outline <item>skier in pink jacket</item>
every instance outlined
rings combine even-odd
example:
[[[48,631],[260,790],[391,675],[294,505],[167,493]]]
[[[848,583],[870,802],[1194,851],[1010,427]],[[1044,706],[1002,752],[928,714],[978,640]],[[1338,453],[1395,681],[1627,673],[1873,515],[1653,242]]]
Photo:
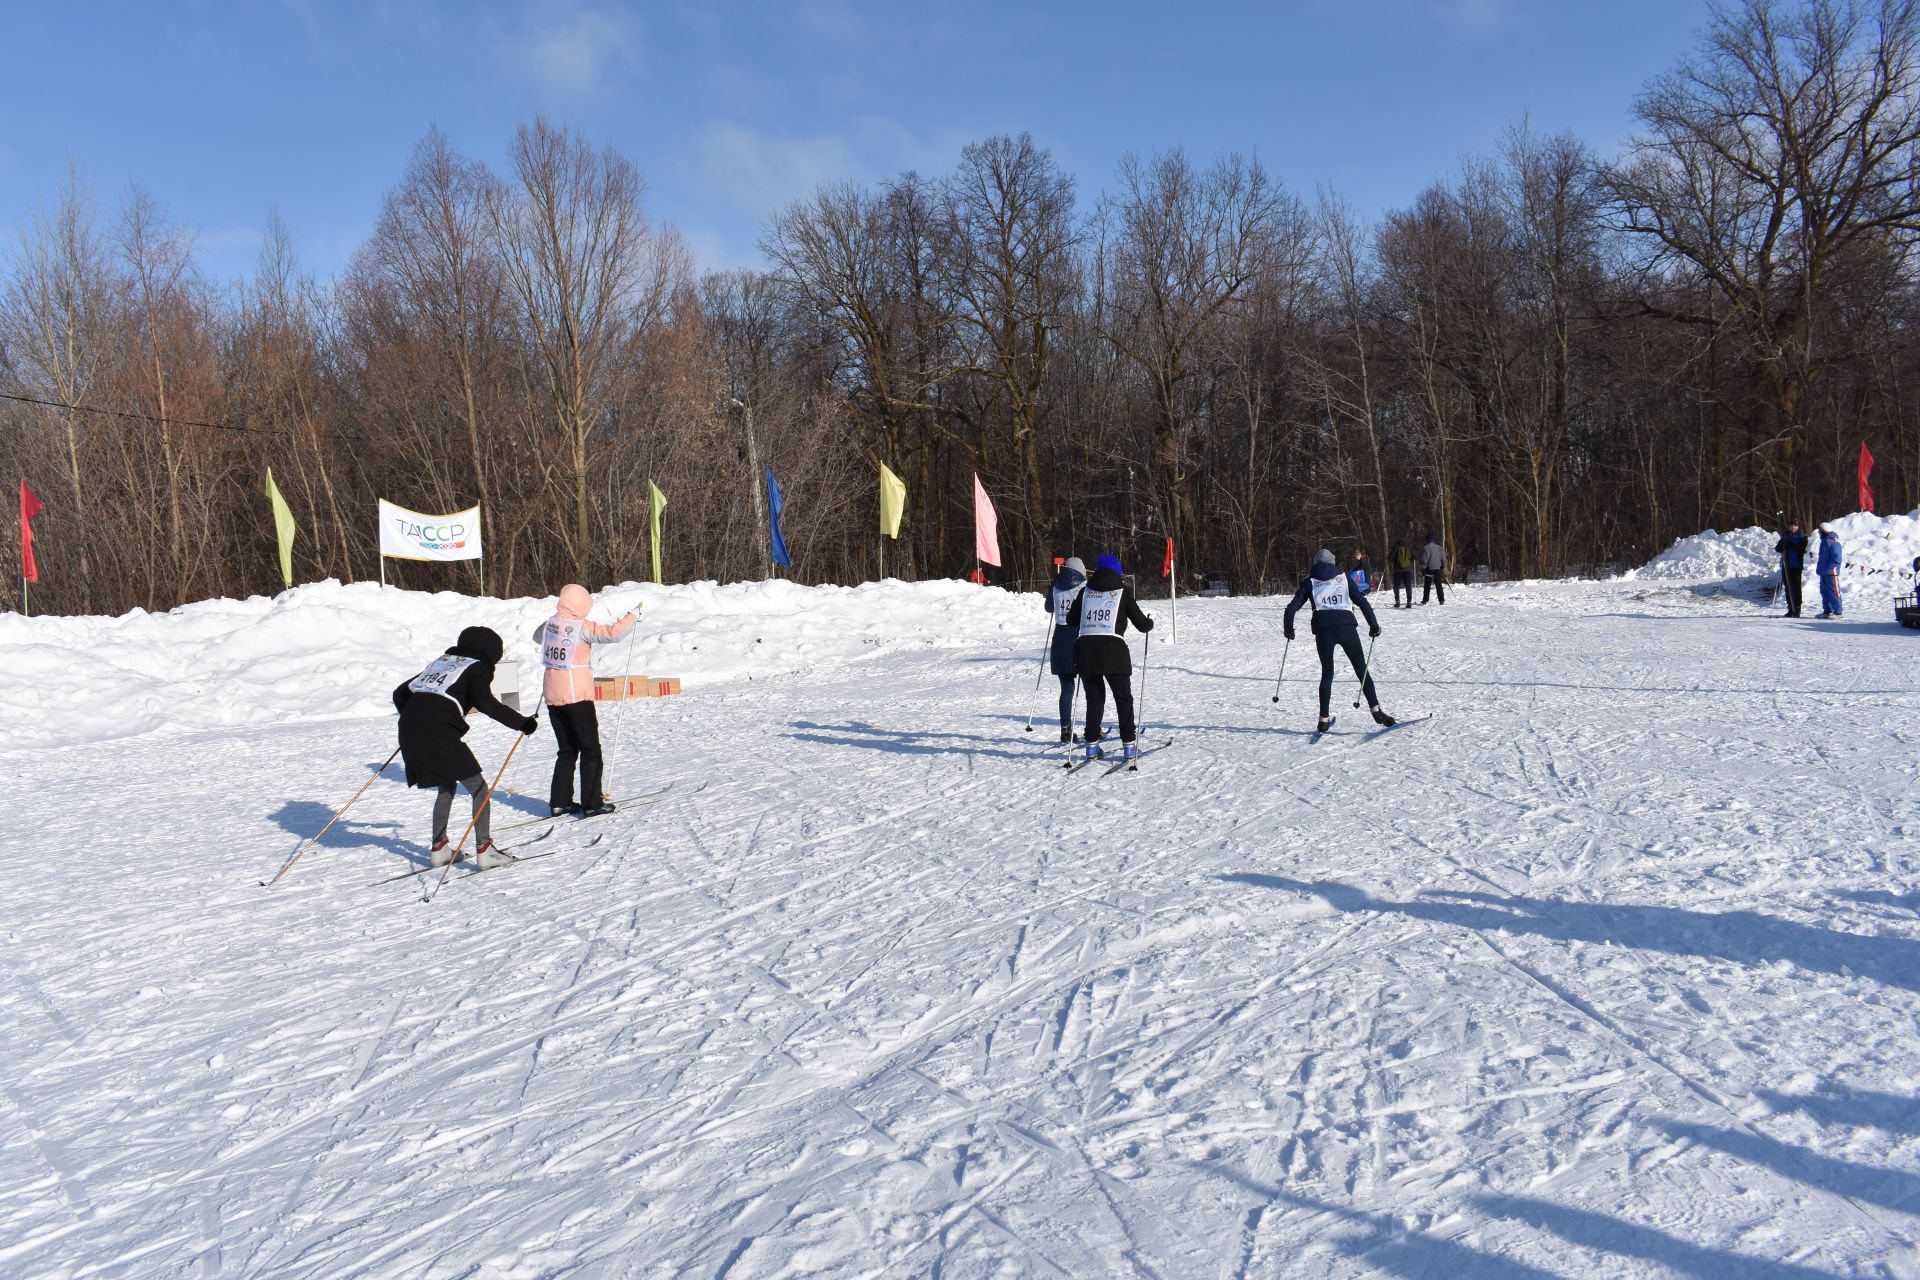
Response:
[[[560,591],[556,614],[534,631],[544,670],[544,695],[557,744],[557,757],[550,787],[550,813],[555,816],[576,813],[584,817],[599,816],[615,811],[602,792],[603,762],[593,692],[592,645],[624,638],[636,624],[637,616],[631,611],[609,626],[587,620],[594,599],[582,585],[568,584]],[[580,777],[580,802],[573,801],[575,761]]]

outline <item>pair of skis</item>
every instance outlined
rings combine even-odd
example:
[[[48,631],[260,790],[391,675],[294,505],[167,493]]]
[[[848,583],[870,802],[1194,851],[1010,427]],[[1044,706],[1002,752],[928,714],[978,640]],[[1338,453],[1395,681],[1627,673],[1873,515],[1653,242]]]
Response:
[[[1434,713],[1426,713],[1421,715],[1396,720],[1393,724],[1381,726],[1363,735],[1362,740],[1369,740],[1380,736],[1394,729],[1407,727],[1425,722],[1433,718]],[[1338,716],[1331,718],[1328,729],[1323,731],[1317,729],[1309,735],[1309,744],[1317,743],[1329,734],[1337,724]]]

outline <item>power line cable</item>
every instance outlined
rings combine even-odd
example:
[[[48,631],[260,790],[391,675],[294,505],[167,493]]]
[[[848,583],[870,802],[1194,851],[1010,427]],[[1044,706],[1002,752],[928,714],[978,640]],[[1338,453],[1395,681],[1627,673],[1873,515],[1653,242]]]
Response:
[[[284,430],[273,430],[226,423],[207,422],[170,417],[162,417],[129,411],[121,411],[86,405],[73,405],[9,393],[0,392],[0,400],[83,413],[168,425],[227,431],[234,433],[285,437],[295,433]],[[364,441],[368,437],[332,432],[317,432],[321,437],[347,441]]]

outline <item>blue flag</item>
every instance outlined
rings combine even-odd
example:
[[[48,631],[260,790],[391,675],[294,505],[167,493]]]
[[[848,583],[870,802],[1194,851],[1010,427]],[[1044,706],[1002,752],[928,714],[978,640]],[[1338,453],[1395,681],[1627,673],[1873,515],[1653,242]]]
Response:
[[[784,503],[782,493],[770,467],[767,472],[772,560],[777,566],[791,568],[791,560],[781,531],[780,518]]]

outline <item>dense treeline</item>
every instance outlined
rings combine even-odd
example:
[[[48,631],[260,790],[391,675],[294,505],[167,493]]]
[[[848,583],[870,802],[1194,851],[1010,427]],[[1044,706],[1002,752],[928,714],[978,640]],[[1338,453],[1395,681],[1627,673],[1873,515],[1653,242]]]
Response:
[[[800,580],[854,582],[877,573],[875,467],[885,461],[911,489],[904,537],[885,550],[891,576],[955,575],[972,569],[971,474],[981,474],[1000,509],[1005,582],[1038,581],[1055,553],[1107,551],[1152,563],[1172,533],[1185,568],[1249,590],[1292,575],[1322,542],[1347,550],[1437,532],[1462,564],[1533,576],[1640,560],[1684,531],[1851,511],[1858,444],[1872,447],[1882,510],[1920,502],[1920,439],[1905,405],[1920,395],[1913,247],[1920,201],[1920,0],[1754,1],[1714,12],[1695,52],[1635,100],[1641,132],[1621,156],[1597,158],[1576,138],[1515,127],[1481,158],[1369,226],[1331,195],[1307,200],[1255,160],[1133,157],[1094,199],[1024,134],[969,145],[950,174],[825,187],[769,221],[762,269],[698,275],[678,235],[646,217],[643,178],[631,159],[542,120],[521,128],[500,171],[463,156],[438,132],[422,140],[350,268],[324,287],[303,275],[277,225],[249,283],[217,290],[197,271],[191,242],[141,191],[103,212],[76,176],[0,270],[0,393],[0,450],[42,497],[36,610],[108,611],[279,588],[263,475],[269,466],[299,520],[296,578],[376,576],[375,495],[430,512],[484,504],[487,590],[507,595],[645,576],[648,479],[668,493],[667,577],[759,578],[767,572],[762,468],[774,468],[788,497],[785,530]],[[389,565],[401,584],[478,586],[476,566]],[[0,604],[18,608],[17,544],[13,570]]]

